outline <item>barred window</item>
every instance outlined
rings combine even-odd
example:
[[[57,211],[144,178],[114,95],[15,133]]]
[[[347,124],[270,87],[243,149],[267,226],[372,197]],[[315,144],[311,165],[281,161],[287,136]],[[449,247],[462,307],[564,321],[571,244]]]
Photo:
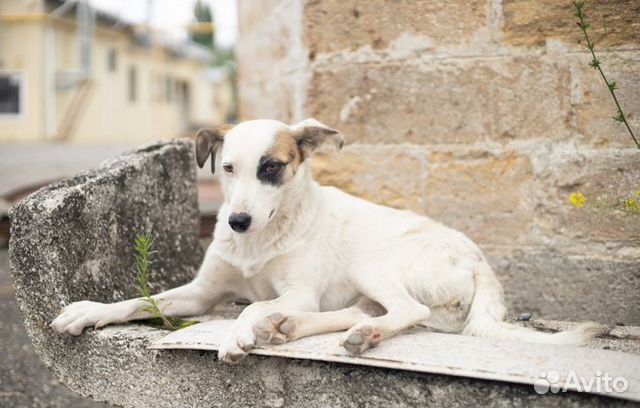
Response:
[[[117,69],[117,52],[115,48],[111,48],[108,52],[108,59],[107,57],[108,63],[108,71],[111,72],[115,72]]]
[[[128,73],[128,96],[129,102],[135,102],[137,99],[137,70],[135,66],[130,66]]]
[[[167,103],[169,103],[173,102],[175,89],[174,82],[173,78],[170,76],[168,74],[165,78],[165,98]]]
[[[23,91],[24,83],[22,74],[18,73],[0,73],[0,115],[19,115],[22,113]]]

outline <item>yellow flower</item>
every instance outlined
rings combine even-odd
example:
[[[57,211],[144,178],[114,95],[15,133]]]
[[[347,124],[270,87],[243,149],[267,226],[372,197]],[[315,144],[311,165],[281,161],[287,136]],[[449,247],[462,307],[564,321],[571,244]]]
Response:
[[[569,197],[570,204],[578,208],[582,208],[584,205],[586,200],[584,195],[580,192],[573,192]]]
[[[629,209],[634,209],[638,207],[639,207],[639,203],[632,197],[629,197],[624,203],[625,207],[626,207]]]

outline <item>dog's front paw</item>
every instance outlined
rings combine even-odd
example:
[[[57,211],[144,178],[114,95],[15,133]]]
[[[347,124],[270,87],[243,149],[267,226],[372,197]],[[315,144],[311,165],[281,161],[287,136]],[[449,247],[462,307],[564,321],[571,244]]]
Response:
[[[85,327],[95,326],[95,328],[99,328],[109,323],[115,322],[111,308],[113,305],[96,302],[86,301],[82,301],[72,303],[64,308],[59,315],[51,322],[50,326],[57,332],[61,334],[67,334],[75,336],[80,335]]]
[[[227,363],[234,364],[238,364],[245,358],[249,351],[253,349],[255,345],[255,336],[251,330],[244,329],[236,333],[233,332],[223,340],[218,351],[218,359]]]
[[[295,318],[285,316],[281,313],[273,313],[261,320],[255,325],[253,329],[258,341],[258,342],[277,345],[295,339],[295,335],[297,324]]]

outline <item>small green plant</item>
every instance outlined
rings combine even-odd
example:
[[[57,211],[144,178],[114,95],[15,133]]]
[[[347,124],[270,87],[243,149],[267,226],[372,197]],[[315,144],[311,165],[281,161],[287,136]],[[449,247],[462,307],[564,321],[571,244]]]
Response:
[[[596,56],[594,49],[594,45],[589,36],[587,31],[590,27],[590,23],[585,22],[583,10],[584,6],[584,1],[574,1],[573,4],[576,11],[575,15],[579,20],[577,23],[585,38],[587,46],[592,56],[592,60],[589,64],[592,68],[598,70],[608,89],[616,105],[617,109],[616,115],[612,118],[618,122],[624,124],[636,145],[640,151],[640,144],[636,138],[627,120],[626,114],[624,112],[621,107],[615,92],[618,88],[615,81],[609,81],[602,70],[600,61]]]
[[[137,274],[136,278],[139,293],[146,304],[143,309],[154,317],[146,321],[152,326],[174,331],[197,323],[199,321],[191,320],[185,320],[177,318],[165,316],[163,309],[160,309],[157,302],[151,295],[149,287],[149,274],[150,268],[153,262],[153,259],[157,252],[154,248],[155,243],[155,239],[145,234],[140,234],[135,238],[134,245],[135,266]]]

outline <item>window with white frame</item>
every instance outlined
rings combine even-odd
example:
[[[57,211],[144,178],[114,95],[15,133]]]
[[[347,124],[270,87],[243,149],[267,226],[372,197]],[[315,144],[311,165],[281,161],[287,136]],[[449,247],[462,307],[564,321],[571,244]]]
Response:
[[[4,72],[0,71],[0,115],[5,116],[17,116],[23,114],[24,84],[24,78],[22,73],[18,72]]]

